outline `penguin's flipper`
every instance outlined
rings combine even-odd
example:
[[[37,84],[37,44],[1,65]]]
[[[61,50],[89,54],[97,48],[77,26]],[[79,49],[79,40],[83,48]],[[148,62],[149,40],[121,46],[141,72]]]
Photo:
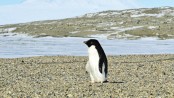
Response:
[[[102,72],[102,70],[104,66],[103,67],[104,62],[103,64],[103,59],[101,57],[99,60],[99,70],[101,74]]]

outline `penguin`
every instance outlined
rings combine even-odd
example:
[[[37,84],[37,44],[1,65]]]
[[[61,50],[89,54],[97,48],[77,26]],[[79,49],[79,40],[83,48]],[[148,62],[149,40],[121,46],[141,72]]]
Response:
[[[108,63],[107,58],[103,49],[100,44],[98,40],[94,39],[90,39],[86,41],[83,42],[88,46],[88,55],[89,59],[86,65],[86,73],[87,71],[90,75],[91,81],[91,83],[99,82],[104,83],[102,82],[107,82],[108,68]]]

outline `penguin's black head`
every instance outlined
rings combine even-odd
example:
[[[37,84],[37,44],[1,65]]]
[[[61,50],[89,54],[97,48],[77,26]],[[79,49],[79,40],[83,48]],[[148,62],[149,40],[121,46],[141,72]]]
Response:
[[[83,42],[89,47],[93,45],[96,46],[100,45],[98,41],[99,40],[93,39],[91,39]]]

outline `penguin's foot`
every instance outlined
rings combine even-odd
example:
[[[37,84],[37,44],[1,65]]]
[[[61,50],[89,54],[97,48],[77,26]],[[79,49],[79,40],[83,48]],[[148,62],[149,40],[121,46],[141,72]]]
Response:
[[[110,81],[106,80],[104,81],[102,82],[105,83],[109,82]]]
[[[100,83],[105,83],[110,82],[106,80],[104,81],[100,81]]]

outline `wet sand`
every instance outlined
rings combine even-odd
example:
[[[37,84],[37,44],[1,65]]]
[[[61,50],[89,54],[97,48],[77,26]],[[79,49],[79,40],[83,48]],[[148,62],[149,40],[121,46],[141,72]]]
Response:
[[[161,54],[159,55],[128,55],[112,56],[108,56],[109,68],[108,81],[110,82],[104,83],[97,83],[91,84],[89,75],[85,71],[85,67],[88,57],[72,56],[52,56],[34,57],[26,58],[4,59],[0,59],[0,98],[25,98],[23,97],[32,98],[78,98],[83,98],[87,97],[91,98],[117,98],[115,97],[124,98],[128,97],[131,98],[147,98],[151,97],[152,98],[156,97],[163,98],[174,98],[174,55],[168,54]]]

